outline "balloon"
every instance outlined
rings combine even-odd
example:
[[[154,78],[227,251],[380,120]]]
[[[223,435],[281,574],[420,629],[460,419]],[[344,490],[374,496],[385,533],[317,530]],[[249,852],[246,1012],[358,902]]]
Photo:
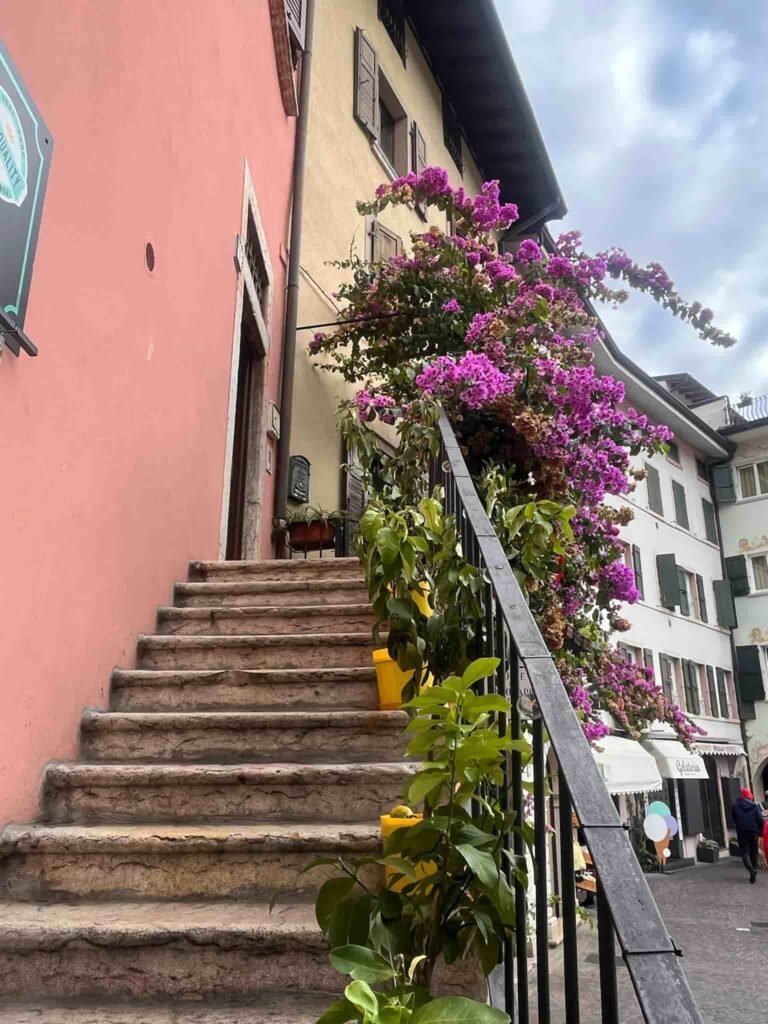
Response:
[[[665,848],[663,852],[663,856],[668,859],[671,855],[671,852],[669,848]]]
[[[668,826],[663,816],[656,814],[649,814],[645,819],[643,828],[646,836],[654,842],[659,842],[665,839],[668,831]]]
[[[671,837],[674,837],[679,831],[679,825],[676,818],[670,814],[670,815],[665,816],[665,821],[668,827]]]
[[[663,818],[671,815],[671,811],[668,805],[661,801],[654,801],[649,806],[647,810],[647,815],[657,815],[663,817]]]

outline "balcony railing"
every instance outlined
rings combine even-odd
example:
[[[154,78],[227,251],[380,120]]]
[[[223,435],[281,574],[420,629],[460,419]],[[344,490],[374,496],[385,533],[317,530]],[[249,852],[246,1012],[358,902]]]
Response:
[[[501,659],[490,686],[512,703],[511,728],[514,739],[522,736],[520,675],[529,681],[534,710],[532,724],[533,766],[536,954],[534,998],[529,987],[527,936],[528,893],[521,879],[514,879],[516,895],[516,931],[504,951],[505,1009],[517,1024],[580,1023],[583,1019],[579,990],[579,959],[573,853],[572,810],[577,813],[597,875],[597,922],[602,1024],[621,1024],[616,968],[616,939],[629,973],[646,1024],[703,1024],[681,966],[680,953],[667,932],[635,854],[592,755],[562,681],[474,485],[450,423],[444,413],[439,420],[440,450],[430,467],[430,484],[444,487],[446,512],[455,515],[465,558],[482,572],[484,617],[480,654]],[[548,935],[549,901],[547,862],[548,837],[546,787],[549,774],[545,758],[545,735],[551,745],[549,764],[556,762],[555,776],[559,800],[558,856],[563,940],[563,998],[553,991]],[[511,753],[506,768],[508,793],[518,821],[524,817],[523,767],[520,753]],[[511,845],[511,853],[524,857],[523,837],[515,832]],[[555,995],[563,1013],[553,1009]]]
[[[752,399],[748,405],[731,406],[729,403],[726,408],[726,417],[729,425],[738,425],[768,418],[768,395],[762,395]]]

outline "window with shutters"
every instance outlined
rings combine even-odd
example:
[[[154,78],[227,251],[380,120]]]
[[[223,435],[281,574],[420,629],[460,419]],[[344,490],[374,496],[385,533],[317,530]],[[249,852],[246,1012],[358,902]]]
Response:
[[[679,465],[681,464],[679,448],[676,442],[672,441],[667,442],[668,449],[667,456],[669,460]]]
[[[665,655],[661,654],[659,659],[660,663],[662,689],[668,700],[674,701],[676,692],[675,683],[675,672],[673,660]]]
[[[719,717],[718,696],[714,668],[708,664],[705,668],[707,684],[707,694],[709,701],[709,709],[711,717]]]
[[[680,526],[687,530],[689,529],[689,523],[685,490],[683,486],[676,481],[672,481],[673,497],[674,500],[676,523]]]
[[[706,538],[710,543],[717,544],[718,540],[716,522],[713,504],[706,499],[702,499],[702,505],[705,528],[705,532]]]
[[[444,143],[450,155],[460,172],[463,173],[462,133],[459,121],[451,104],[443,97],[442,111],[443,115],[443,121]]]
[[[719,704],[719,711],[720,717],[725,718],[730,717],[729,695],[730,685],[730,673],[720,668],[716,668],[717,682],[717,688]]]
[[[645,599],[641,553],[638,545],[632,545],[631,550],[631,567],[633,568],[636,588],[641,599]]]
[[[764,591],[768,590],[768,555],[762,554],[751,558],[751,563],[754,582],[755,591]]]
[[[718,624],[723,628],[736,628],[737,622],[733,593],[730,580],[715,580],[713,584]]]
[[[678,577],[679,601],[680,610],[681,614],[687,617],[691,615],[691,574],[678,566],[677,573]]]
[[[379,66],[378,97],[378,138],[377,142],[381,155],[385,156],[390,174],[394,177],[407,174],[410,165],[410,161],[407,113],[380,67]]]
[[[708,622],[708,611],[707,606],[705,584],[702,576],[695,574],[694,605],[695,613],[697,618],[704,622]]]
[[[747,570],[746,556],[742,555],[725,558],[726,574],[731,585],[733,596],[736,597],[747,596],[750,592],[749,580]]]
[[[367,259],[373,263],[380,263],[394,256],[403,255],[403,244],[400,236],[385,227],[377,220],[369,217],[367,223],[368,246]]]
[[[656,557],[661,607],[673,610],[677,607],[680,601],[680,595],[678,569],[674,554],[661,554]]]
[[[701,709],[699,685],[699,666],[690,661],[684,660],[682,663],[684,692],[686,709],[690,714],[697,715],[701,714]]]
[[[768,460],[754,464],[738,467],[737,472],[739,483],[739,495],[741,499],[745,499],[768,494]]]
[[[765,695],[760,654],[760,648],[755,645],[736,646],[739,695],[742,701],[751,702],[765,700]]]
[[[663,517],[663,505],[661,493],[660,479],[658,471],[650,463],[645,463],[648,504],[649,509],[659,515]]]
[[[379,0],[378,7],[378,17],[386,29],[388,34],[401,58],[404,66],[406,63],[406,40],[405,13],[403,0]]]

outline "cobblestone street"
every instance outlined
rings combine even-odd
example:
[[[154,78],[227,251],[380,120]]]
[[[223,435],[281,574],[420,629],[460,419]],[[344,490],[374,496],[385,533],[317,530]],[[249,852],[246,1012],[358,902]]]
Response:
[[[768,1017],[764,983],[768,968],[768,874],[761,872],[755,885],[751,885],[740,861],[728,858],[715,865],[701,865],[663,876],[649,876],[651,887],[671,935],[684,954],[683,966],[706,1024],[764,1024]],[[582,925],[579,929],[580,959],[580,985],[583,996],[581,1024],[600,1024],[600,1000],[596,932]],[[643,1024],[626,969],[621,960],[618,969],[622,1024]],[[560,993],[562,989],[561,947],[552,952],[553,989],[556,993],[552,1016],[553,1024],[561,1024],[564,1019]]]

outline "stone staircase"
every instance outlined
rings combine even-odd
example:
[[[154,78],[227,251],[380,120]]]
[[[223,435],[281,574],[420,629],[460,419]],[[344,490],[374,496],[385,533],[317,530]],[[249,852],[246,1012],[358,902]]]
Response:
[[[49,765],[45,770],[40,823],[8,826],[0,836],[0,1024],[313,1024],[345,982],[330,966],[314,917],[313,898],[328,869],[298,874],[311,859],[336,852],[362,856],[378,847],[378,814],[398,801],[411,766],[402,761],[404,713],[379,711],[370,654],[372,618],[359,563],[352,559],[277,562],[191,563],[188,583],[176,584],[173,607],[158,609],[158,635],[139,637],[136,668],[113,673],[109,711],[86,710],[81,725],[81,761]]]

